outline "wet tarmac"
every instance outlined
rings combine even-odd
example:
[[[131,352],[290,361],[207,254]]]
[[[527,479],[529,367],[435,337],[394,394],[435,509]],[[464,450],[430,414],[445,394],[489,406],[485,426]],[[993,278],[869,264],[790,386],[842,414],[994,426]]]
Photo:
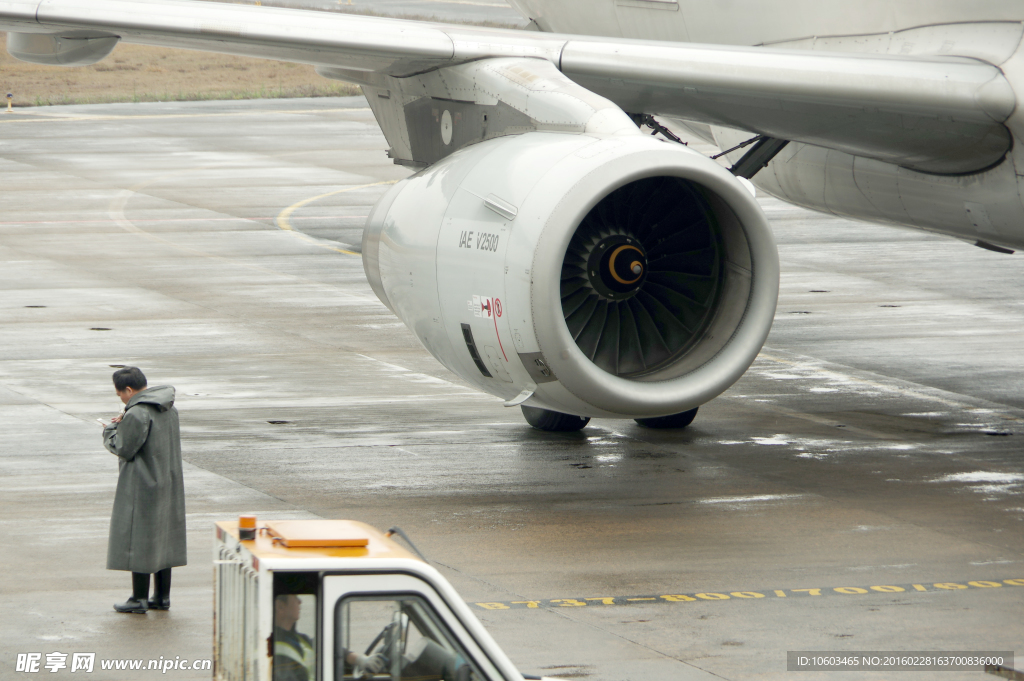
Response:
[[[386,144],[361,98],[53,107],[0,115],[0,491],[0,641],[0,679],[33,678],[13,671],[17,652],[95,652],[100,659],[210,658],[212,522],[250,511],[264,518],[347,517],[405,529],[465,597],[523,672],[594,681],[783,678],[789,650],[1022,650],[1024,587],[1024,261],[932,235],[833,219],[761,197],[781,245],[782,291],[775,328],[753,369],[684,431],[651,431],[627,421],[596,420],[580,435],[547,434],[532,430],[498,399],[477,393],[434,361],[372,294],[355,255],[364,216],[387,184],[408,174],[385,158]],[[122,364],[140,365],[153,383],[176,385],[183,429],[189,518],[189,566],[175,570],[171,611],[131,617],[111,611],[130,592],[128,574],[105,571],[106,532],[118,464],[101,446],[98,419],[119,412],[109,374]],[[98,672],[87,678],[146,679],[158,673]],[[951,672],[941,679],[983,679],[982,673]],[[843,679],[905,677],[853,671]],[[40,676],[76,678],[66,669]],[[168,679],[204,676],[169,671]]]

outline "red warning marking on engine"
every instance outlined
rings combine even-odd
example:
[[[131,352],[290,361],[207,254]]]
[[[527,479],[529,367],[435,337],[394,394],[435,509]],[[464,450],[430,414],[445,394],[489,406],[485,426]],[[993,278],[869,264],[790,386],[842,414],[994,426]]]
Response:
[[[475,295],[467,302],[469,311],[473,313],[475,317],[486,318],[494,320],[494,327],[499,347],[507,364],[508,359],[503,347],[497,325],[497,318],[502,317],[502,305],[500,299],[483,296]]]
[[[492,318],[492,299],[489,297],[474,295],[468,303],[469,310],[473,312],[474,316],[484,318]]]
[[[508,358],[504,351],[502,343],[501,344],[500,334],[497,327],[497,318],[501,316],[501,304],[499,299],[495,298],[493,300],[493,308],[495,313],[494,318],[495,331],[502,354],[507,364]]]

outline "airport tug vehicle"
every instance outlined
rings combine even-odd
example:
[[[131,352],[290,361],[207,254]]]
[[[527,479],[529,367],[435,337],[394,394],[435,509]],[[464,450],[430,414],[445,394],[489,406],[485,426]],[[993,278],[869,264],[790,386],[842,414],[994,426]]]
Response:
[[[519,681],[525,678],[509,660],[456,591],[437,570],[380,531],[363,523],[345,520],[286,520],[257,522],[254,516],[242,516],[238,521],[216,522],[214,618],[214,679],[218,681],[339,681],[372,679],[380,681]]]

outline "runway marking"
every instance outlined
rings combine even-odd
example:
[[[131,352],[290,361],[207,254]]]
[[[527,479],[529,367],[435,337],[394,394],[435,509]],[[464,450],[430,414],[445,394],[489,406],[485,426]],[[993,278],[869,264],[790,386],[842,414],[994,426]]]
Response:
[[[334,247],[294,229],[291,225],[290,220],[293,212],[308,204],[324,198],[338,194],[376,186],[395,184],[398,180],[392,180],[348,187],[301,200],[282,210],[276,219],[276,224],[280,229],[291,232],[300,238],[319,247],[345,254],[357,256],[361,254],[352,251]]]
[[[224,256],[214,254],[195,248],[174,242],[142,229],[126,216],[125,212],[128,202],[134,195],[151,186],[166,179],[201,170],[221,168],[228,164],[226,161],[172,171],[141,182],[118,193],[108,206],[108,213],[113,221],[125,231],[143,236],[157,242],[165,244],[182,252],[192,254],[279,277],[303,279],[294,275],[285,275],[277,271]],[[366,302],[377,303],[376,296],[369,296],[347,291],[344,295],[350,298]],[[274,156],[287,156],[291,153],[283,153]],[[332,288],[337,294],[339,289]]]
[[[116,115],[104,115],[100,116],[80,115],[71,116],[44,112],[35,112],[19,111],[18,115],[33,116],[31,118],[0,119],[0,123],[10,124],[32,122],[71,122],[94,121],[127,120],[180,119],[189,118],[232,117],[242,116],[331,113],[348,112],[361,112],[371,110],[367,107],[355,108],[322,109],[304,110],[254,110],[235,112],[218,112],[179,114]]]
[[[1009,587],[1024,587],[1024,578],[1012,578],[999,581],[989,580],[976,580],[961,582],[949,582],[827,587],[788,589],[767,589],[758,591],[702,592],[695,593],[634,596],[609,596],[526,600],[502,602],[476,602],[471,604],[482,610],[543,609],[574,607],[587,607],[621,605],[629,605],[637,603],[665,603],[718,602],[730,600],[751,600],[785,598],[808,598],[842,596],[855,596],[899,593],[909,595],[920,593],[942,593],[955,591]]]

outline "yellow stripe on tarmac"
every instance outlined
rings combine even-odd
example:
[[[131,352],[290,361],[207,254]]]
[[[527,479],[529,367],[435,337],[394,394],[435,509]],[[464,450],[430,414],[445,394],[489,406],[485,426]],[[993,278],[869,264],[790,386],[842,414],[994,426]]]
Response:
[[[394,184],[398,181],[393,180],[348,187],[308,198],[295,203],[281,211],[276,219],[276,224],[280,229],[291,232],[301,239],[319,247],[349,255],[361,255],[355,252],[331,246],[292,228],[290,218],[295,211],[306,205],[324,198],[338,194],[383,185]]]
[[[947,593],[956,591],[1013,587],[1024,587],[1024,578],[1013,578],[999,581],[987,580],[889,585],[850,586],[788,589],[769,589],[757,591],[706,592],[683,594],[670,594],[639,596],[611,596],[525,600],[505,602],[478,602],[470,604],[482,610],[543,609],[621,605],[631,605],[639,603],[669,603],[710,602],[788,598],[811,598],[827,596],[859,596],[885,594]]]

